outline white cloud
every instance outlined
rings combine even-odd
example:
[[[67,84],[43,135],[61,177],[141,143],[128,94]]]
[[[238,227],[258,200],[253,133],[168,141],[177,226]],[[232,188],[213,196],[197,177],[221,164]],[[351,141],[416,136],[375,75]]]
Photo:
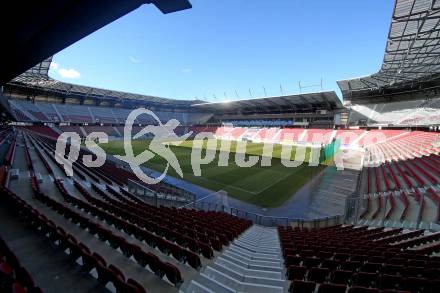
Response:
[[[80,73],[77,70],[73,69],[69,69],[61,68],[58,71],[58,73],[61,77],[69,79],[75,79],[80,77]]]
[[[59,67],[58,63],[55,62],[51,62],[50,65],[50,70],[56,70],[54,71],[58,70]]]
[[[75,79],[80,78],[81,74],[76,70],[75,69],[71,69],[61,68],[63,67],[59,64],[55,62],[51,62],[49,69],[52,72],[57,72],[59,76],[63,77],[61,78],[71,79]]]
[[[141,60],[136,58],[132,56],[130,56],[128,57],[131,62],[136,64],[141,62]]]
[[[192,69],[190,68],[183,68],[182,70],[181,68],[181,73],[191,73]]]

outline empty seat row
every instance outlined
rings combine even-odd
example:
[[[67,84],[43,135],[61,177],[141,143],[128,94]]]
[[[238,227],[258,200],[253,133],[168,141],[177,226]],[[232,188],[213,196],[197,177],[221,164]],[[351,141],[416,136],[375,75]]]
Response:
[[[98,254],[94,253],[84,244],[77,241],[73,235],[67,233],[53,222],[47,219],[47,217],[36,210],[8,189],[1,187],[2,199],[6,204],[18,212],[18,213],[35,231],[39,231],[43,237],[45,237],[60,249],[67,252],[75,264],[80,257],[82,260],[82,270],[88,273],[91,269],[96,268],[98,275],[98,279],[105,285],[110,282],[114,285],[118,293],[126,292],[131,293],[142,293],[146,292],[144,288],[139,283],[134,280],[126,280],[120,271],[116,266],[112,265],[107,266],[104,260]],[[22,285],[15,283],[12,286],[12,292],[42,292],[38,288],[26,290]],[[94,259],[94,261],[89,260]]]
[[[6,154],[6,155],[3,161],[5,166],[11,166],[14,156],[16,145],[16,135],[14,135],[14,136]]]
[[[192,251],[196,253],[201,252],[205,257],[210,258],[214,255],[211,249],[202,243],[194,241],[193,239],[185,239],[189,241],[179,241],[179,239],[173,239],[172,234],[166,234],[164,229],[151,229],[151,225],[150,225],[141,219],[137,218],[137,219],[124,214],[117,206],[107,207],[105,202],[93,201],[93,197],[75,180],[75,185],[85,198],[91,202],[94,207],[102,209],[102,210],[95,209],[94,211],[98,216],[115,225],[130,232],[135,231],[137,227],[142,226],[145,227],[144,234],[149,232],[149,236],[146,242],[153,246],[163,247],[165,251],[167,246],[173,244],[173,246],[180,246],[169,242],[175,240],[183,247],[187,247]],[[112,215],[117,214],[121,216],[122,220]],[[166,239],[162,239],[163,235]],[[155,235],[151,232],[157,233]],[[134,225],[138,223],[138,226]],[[186,251],[184,248],[182,251]]]
[[[137,263],[142,267],[148,266],[153,272],[161,278],[166,275],[169,281],[176,286],[180,286],[183,281],[179,270],[173,265],[169,263],[163,262],[154,254],[145,252],[139,247],[130,243],[124,238],[114,234],[109,230],[103,227],[99,224],[90,220],[61,203],[60,203],[41,193],[34,189],[36,199],[41,201],[72,222],[79,225],[93,235],[97,235],[99,239],[109,243],[112,248],[121,250],[124,256],[129,257],[133,257],[137,259]]]
[[[8,246],[4,240],[0,236],[0,292],[33,292],[35,293],[42,292],[40,288],[36,286],[34,281],[32,277],[27,270],[23,267],[18,259],[12,250]]]
[[[393,229],[385,231],[381,228],[376,228],[345,226],[336,226],[327,228],[310,230],[288,227],[278,227],[285,262],[287,279],[293,281],[290,288],[291,292],[314,292],[317,288],[319,292],[346,292],[349,285],[349,292],[362,292],[363,288],[367,290],[400,290],[411,292],[437,292],[440,284],[440,257],[424,255],[422,251],[404,249],[407,247],[437,240],[438,234],[423,235],[424,231],[419,230],[403,233],[402,229]]]
[[[318,284],[314,282],[310,281],[294,280],[289,288],[289,292],[294,293],[312,293],[316,292],[316,288],[318,288],[317,292],[320,293],[378,293],[389,293],[393,292],[397,293],[412,292],[427,292],[431,293],[438,292],[440,284],[440,282],[437,280],[425,283],[413,282],[408,282],[403,290],[393,289],[385,289],[381,290],[374,288],[365,287],[361,286],[352,286],[348,287],[345,285],[329,283]]]
[[[120,215],[124,215],[124,211],[121,207],[121,203],[113,202],[113,206],[108,206],[104,203],[95,201],[97,200],[85,194],[83,188],[81,190],[86,198],[87,199],[95,204],[100,207],[107,207],[107,209],[113,213],[117,212],[116,213]],[[211,249],[206,246],[203,242],[199,241],[199,242],[192,244],[194,245],[189,245],[196,251],[201,251],[203,255],[209,258],[212,257],[212,253]],[[221,242],[216,239],[209,239],[213,248],[220,250],[221,248]],[[183,243],[188,242],[191,244],[194,240],[191,238],[182,239],[182,241],[177,242]],[[166,234],[167,229],[158,229],[159,232],[163,234],[164,233]],[[125,210],[131,210],[136,209],[139,207],[130,207]],[[94,185],[95,191],[99,192],[100,190],[95,187]],[[181,225],[177,228],[181,229],[183,228]],[[101,195],[106,196],[106,195],[101,192]],[[238,235],[234,234],[231,238]],[[76,184],[77,188],[79,186],[77,182]],[[107,202],[110,199],[106,197]],[[226,230],[221,232],[227,232]],[[233,239],[227,239],[229,241]],[[116,210],[119,209],[119,211]]]
[[[389,285],[387,285],[391,280],[402,285],[412,283],[430,283],[427,281],[437,280],[439,277],[440,269],[426,269],[418,267],[407,267],[392,271],[388,274],[384,273],[380,274],[375,272],[355,272],[351,270],[338,270],[332,271],[327,268],[309,268],[302,266],[292,266],[287,267],[286,275],[289,280],[304,280],[313,281],[318,283],[331,282],[336,284],[353,285],[357,285],[369,287],[377,285],[380,289],[384,287],[389,289]]]

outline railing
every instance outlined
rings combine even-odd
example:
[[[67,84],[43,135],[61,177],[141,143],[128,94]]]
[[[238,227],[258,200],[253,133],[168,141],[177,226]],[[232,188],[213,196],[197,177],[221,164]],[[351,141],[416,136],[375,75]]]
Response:
[[[322,228],[335,225],[342,224],[343,220],[343,216],[339,215],[330,217],[326,217],[314,219],[302,219],[296,218],[282,217],[270,216],[251,212],[243,210],[217,203],[209,202],[202,202],[204,201],[185,205],[185,207],[208,211],[220,211],[245,219],[250,220],[254,223],[259,225],[271,227],[282,226],[289,226],[305,228]]]
[[[355,191],[348,197],[346,199],[344,217],[344,223],[348,224],[352,224],[356,223],[359,219],[360,215],[360,209],[361,211],[360,204],[360,197],[362,184],[364,173],[366,169],[362,168],[358,175]]]
[[[161,205],[170,207],[185,208],[190,208],[208,211],[221,211],[241,218],[250,220],[257,224],[270,227],[283,226],[289,226],[305,228],[322,228],[342,224],[345,218],[341,215],[312,219],[307,219],[271,216],[250,212],[225,205],[221,203],[209,202],[203,200],[197,201],[193,198],[186,201],[179,201],[169,198],[158,198],[156,192],[136,182],[129,180],[129,190],[139,196],[145,201],[153,205],[159,206]],[[122,167],[120,162],[118,162],[118,166]],[[111,155],[110,159],[114,159]],[[112,161],[116,163],[116,160]]]
[[[179,207],[185,204],[187,204],[195,201],[195,195],[187,193],[182,194],[181,196],[175,195],[169,195],[165,193],[161,193],[151,189],[146,186],[145,184],[128,179],[128,191],[131,192],[137,196],[140,197],[145,201],[157,207],[161,205],[171,207]]]
[[[361,206],[364,201],[362,201],[360,196],[358,195],[359,196],[352,195],[346,199],[345,206],[344,218],[344,222],[345,224],[349,224],[356,225],[360,218],[360,211],[362,210],[366,210],[366,204],[365,207],[361,207]]]

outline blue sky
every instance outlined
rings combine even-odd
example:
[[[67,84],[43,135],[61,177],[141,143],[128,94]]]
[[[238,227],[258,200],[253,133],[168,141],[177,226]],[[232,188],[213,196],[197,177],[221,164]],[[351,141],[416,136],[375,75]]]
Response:
[[[221,0],[190,0],[193,5],[192,9],[166,15],[161,14],[153,5],[145,5],[65,49],[54,56],[55,65],[49,74],[54,78],[72,83],[150,95],[180,99],[205,99],[209,101],[233,100],[238,98],[242,99],[253,97],[265,97],[263,86],[268,96],[280,95],[280,83],[285,94],[299,93],[298,81],[305,85],[319,84],[322,76],[324,90],[338,90],[336,80],[366,75],[378,71],[382,61],[393,8],[393,0]],[[304,89],[303,92],[320,91],[320,86]]]

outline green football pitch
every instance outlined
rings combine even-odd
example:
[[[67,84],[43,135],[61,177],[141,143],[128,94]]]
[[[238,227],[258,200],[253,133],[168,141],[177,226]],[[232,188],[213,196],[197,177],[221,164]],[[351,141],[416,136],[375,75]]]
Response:
[[[200,147],[202,157],[206,156],[207,140],[203,141],[186,141],[179,146],[169,145],[179,162],[184,175],[183,179],[214,191],[223,190],[230,196],[246,202],[267,208],[279,207],[306,183],[325,167],[321,165],[316,167],[309,166],[308,162],[311,152],[310,148],[305,148],[305,162],[297,167],[286,167],[281,162],[281,145],[273,145],[272,157],[270,166],[261,166],[261,160],[263,152],[263,144],[257,143],[247,143],[245,154],[246,159],[251,155],[259,156],[259,162],[253,167],[240,167],[236,164],[235,157],[237,152],[237,142],[231,142],[229,158],[227,166],[218,166],[221,141],[211,142],[215,146],[215,156],[212,162],[201,166],[201,176],[195,176],[192,169],[191,160],[192,147],[196,145]],[[122,141],[113,141],[100,145],[108,154],[119,155],[125,155]],[[162,173],[166,165],[166,161],[161,157],[157,155],[143,165]],[[136,155],[147,149],[149,144],[149,140],[136,140],[132,142],[134,154]],[[170,167],[168,174],[177,178],[181,177]],[[297,149],[292,146],[291,157],[294,158]]]

